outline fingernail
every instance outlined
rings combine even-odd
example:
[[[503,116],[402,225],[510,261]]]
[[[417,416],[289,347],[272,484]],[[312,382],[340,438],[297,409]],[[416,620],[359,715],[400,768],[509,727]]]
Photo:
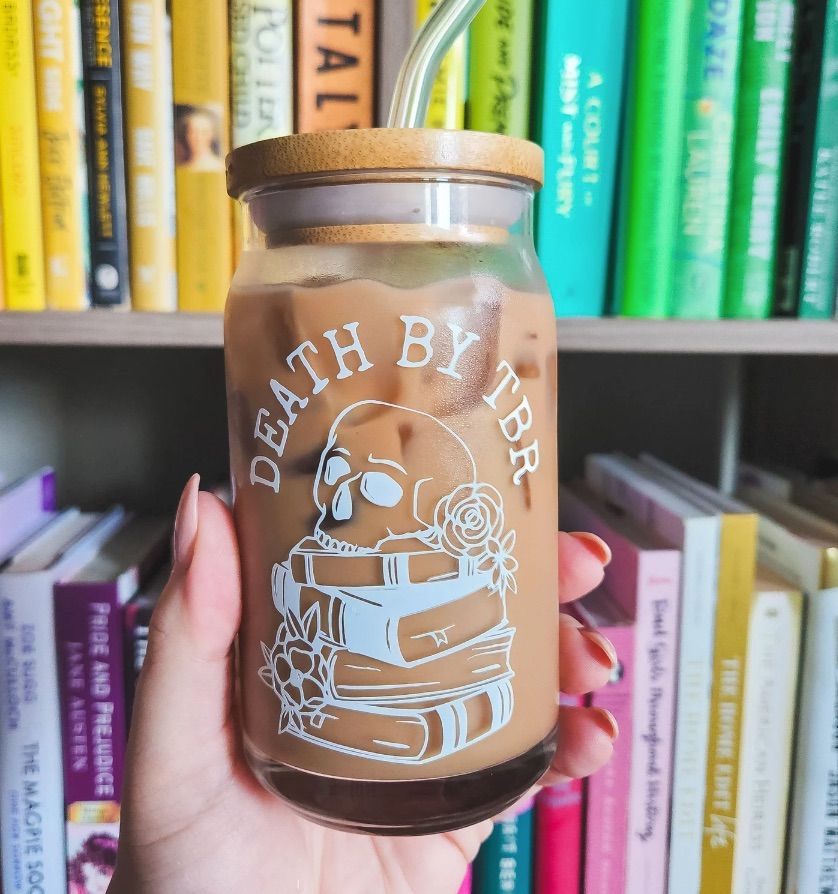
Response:
[[[619,734],[619,728],[617,722],[612,713],[608,710],[603,708],[596,707],[591,709],[600,728],[608,735],[612,742],[618,738]]]
[[[612,671],[617,667],[618,661],[617,653],[612,643],[607,638],[597,631],[589,628],[579,627],[579,633],[587,639],[596,649],[599,654],[597,657]]]
[[[175,565],[182,568],[187,567],[191,562],[198,526],[198,511],[197,504],[200,481],[200,476],[196,473],[191,476],[184,489],[179,502],[174,524],[173,547]]]
[[[583,625],[579,620],[573,616],[564,612],[560,612],[560,623],[575,629],[580,629]]]
[[[612,553],[606,542],[596,535],[589,532],[570,532],[572,536],[583,542],[586,547],[596,556],[603,566],[607,566],[611,562]]]

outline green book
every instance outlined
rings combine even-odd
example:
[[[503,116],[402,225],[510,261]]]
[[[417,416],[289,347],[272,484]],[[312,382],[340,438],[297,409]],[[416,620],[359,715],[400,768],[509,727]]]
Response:
[[[529,137],[530,99],[530,73],[532,65],[532,34],[533,0],[488,0],[475,18],[470,29],[469,72],[467,119],[469,129],[499,133],[524,138]]]
[[[490,836],[481,847],[473,867],[472,891],[476,894],[528,894],[532,891],[533,871],[533,809],[531,807],[522,814],[496,823]]]
[[[681,0],[637,0],[633,45],[630,50],[633,59],[623,152],[621,197],[623,201],[619,226],[618,271],[615,286],[616,308],[624,316],[665,317],[669,311],[672,280],[673,253],[678,221],[679,174],[683,133],[685,89],[689,27],[689,4]]]
[[[824,38],[820,84],[812,160],[812,170],[800,292],[800,317],[817,319],[832,317],[834,310],[834,296],[838,239],[838,2],[831,0],[827,4],[824,26]]]
[[[794,4],[785,0],[745,0],[741,64],[729,230],[724,312],[726,317],[763,318],[771,314],[778,227],[779,200],[794,17]]]
[[[724,287],[727,228],[733,160],[733,135],[736,110],[743,0],[701,0],[692,7],[690,16],[683,133],[681,147],[677,233],[674,241],[671,295],[671,314],[676,317],[713,319],[721,316]]]

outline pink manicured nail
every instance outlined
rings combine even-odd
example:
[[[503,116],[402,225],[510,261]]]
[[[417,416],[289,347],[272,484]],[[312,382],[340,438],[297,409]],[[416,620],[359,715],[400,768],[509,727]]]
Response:
[[[607,638],[597,631],[589,628],[580,627],[579,633],[587,639],[591,644],[595,646],[600,655],[603,662],[612,671],[617,667],[618,661],[618,657],[615,649],[612,643]]]
[[[611,712],[603,708],[596,707],[591,709],[599,726],[610,738],[613,742],[619,737],[619,727],[616,720]]]
[[[176,566],[182,568],[188,567],[191,562],[198,526],[198,509],[197,505],[200,482],[200,476],[196,473],[191,476],[184,489],[179,502],[175,519],[173,541],[174,561]]]
[[[612,556],[611,551],[607,544],[601,538],[594,534],[589,532],[570,532],[572,536],[583,542],[586,547],[599,559],[603,566],[607,566],[610,562]]]

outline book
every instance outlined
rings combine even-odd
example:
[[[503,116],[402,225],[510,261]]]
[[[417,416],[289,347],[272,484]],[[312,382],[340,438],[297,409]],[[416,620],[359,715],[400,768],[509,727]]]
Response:
[[[747,659],[744,677],[745,697],[742,722],[736,834],[731,894],[749,894],[754,891],[779,892],[781,888],[796,706],[802,615],[802,594],[793,584],[759,567],[748,631]]]
[[[787,0],[772,0],[768,4],[755,0],[744,0],[740,81],[737,108],[725,282],[724,313],[726,317],[761,318],[771,314],[779,216],[779,196],[783,172],[782,160],[787,112],[789,76],[795,5]]]
[[[229,49],[227,4],[221,0],[171,0],[175,149],[177,297],[179,311],[219,312],[223,309],[232,272],[233,245],[231,203],[226,193],[224,159],[229,149],[229,69],[227,63]]]
[[[751,509],[645,453],[640,460],[671,487],[706,511],[714,511],[721,516],[717,599],[705,807],[701,884],[702,894],[729,890],[732,882],[738,795],[737,783],[741,759],[741,734],[748,628],[753,599],[757,546],[757,516]]]
[[[91,270],[91,299],[93,305],[127,308],[130,304],[128,226],[125,175],[125,143],[123,125],[120,5],[118,0],[80,0],[82,36],[83,79],[85,99],[85,126],[88,179],[88,205]]]
[[[695,4],[690,13],[687,69],[685,83],[684,124],[679,163],[680,188],[677,231],[673,247],[671,312],[674,317],[713,319],[721,317],[724,292],[727,230],[731,203],[730,185],[733,162],[734,130],[737,113],[737,86],[739,78],[740,40],[743,0],[721,3],[706,2]]]
[[[5,307],[11,310],[42,310],[46,307],[45,295],[43,237],[38,159],[38,131],[32,22],[33,6],[31,0],[8,0],[0,6],[0,31],[2,42],[0,52],[0,95],[7,99],[0,104],[0,203],[3,209],[3,225],[2,240]]]
[[[534,135],[545,150],[545,185],[537,200],[536,236],[539,253],[558,316],[599,316],[605,311],[608,271],[626,62],[628,1],[593,0],[583,9],[566,0],[552,0],[542,5],[538,28],[540,48],[535,90]]]
[[[836,259],[838,252],[838,10],[833,2],[827,2],[824,24],[823,46],[812,159],[805,241],[803,249],[799,305],[801,317],[817,319],[832,317],[835,311]]]
[[[612,642],[618,657],[618,665],[605,687],[592,693],[589,699],[590,706],[607,709],[614,717],[620,730],[610,761],[585,781],[585,821],[583,859],[584,894],[610,894],[625,890],[631,757],[635,646],[635,623],[608,592],[605,586],[601,586],[572,607],[572,612],[586,625],[597,629]]]
[[[806,228],[811,179],[814,141],[814,122],[816,118],[824,40],[826,0],[797,0],[797,12],[789,77],[787,134],[782,166],[783,172],[777,254],[774,311],[779,316],[797,316],[799,307],[801,267]]]
[[[472,894],[472,866],[470,863],[457,894]]]
[[[784,500],[791,500],[797,482],[802,482],[802,476],[797,472],[780,467],[771,467],[743,461],[739,461],[737,468],[737,486],[758,488]]]
[[[720,519],[715,512],[702,510],[649,477],[641,464],[622,456],[595,454],[586,459],[585,480],[604,500],[620,508],[633,518],[682,551],[681,611],[678,647],[677,698],[674,733],[668,880],[669,894],[697,894],[700,884],[709,725],[718,574]]]
[[[499,133],[522,138],[529,137],[530,109],[530,77],[532,54],[533,0],[519,0],[513,3],[508,0],[488,0],[473,20],[469,31],[467,116],[469,129]]]
[[[583,779],[569,779],[545,788],[537,794],[534,819],[534,894],[579,894],[582,882],[583,796]],[[561,695],[562,705],[582,707],[583,697]]]
[[[635,32],[630,50],[632,61],[621,174],[625,182],[621,224],[620,273],[615,287],[618,312],[624,316],[666,317],[670,309],[674,250],[677,231],[680,190],[679,174],[682,157],[686,74],[689,40],[689,5],[675,0],[637,0],[635,11]]]
[[[408,52],[414,35],[415,13],[412,2],[406,3],[379,3],[377,10],[377,25],[379,33],[387,35],[386,40],[379,39],[375,41],[377,78],[376,87],[376,103],[375,126],[386,126],[397,80],[403,62]]]
[[[33,8],[33,18],[39,137],[40,176],[45,266],[45,291],[47,307],[58,310],[83,310],[89,304],[88,275],[89,262],[86,212],[87,204],[87,179],[84,149],[84,100],[81,76],[80,14],[78,0],[59,0],[50,4],[36,3]]]
[[[496,824],[490,836],[483,844],[474,863],[472,890],[476,894],[529,894],[532,888],[533,810],[531,806],[516,816],[503,819]]]
[[[77,824],[99,823],[93,834],[117,837],[127,734],[125,703],[125,665],[123,653],[123,607],[164,554],[169,521],[150,518],[130,519],[102,544],[96,556],[76,573],[54,583],[55,636],[58,668],[60,716],[63,751],[64,798],[68,855],[73,853],[72,843],[79,838]]]
[[[835,846],[838,830],[838,741],[834,734],[838,719],[838,588],[809,594],[804,629],[804,657],[801,670],[800,702],[797,719],[797,743],[793,774],[793,790],[790,815],[784,894],[805,894],[809,892],[834,892],[838,876],[838,853]]]
[[[175,202],[172,100],[171,25],[166,0],[129,0],[123,3],[126,167],[130,248],[130,288],[132,309],[148,311],[174,311],[177,305],[175,263]]]
[[[372,127],[374,118],[374,67],[376,23],[375,0],[306,0],[295,5],[296,59],[296,132]]]
[[[137,683],[147,652],[150,623],[154,608],[170,577],[171,569],[168,564],[164,564],[148,583],[128,601],[123,610],[126,693],[126,716],[129,727],[132,715]]]
[[[677,628],[680,611],[681,553],[620,511],[595,497],[584,485],[567,485],[562,491],[560,508],[563,522],[569,529],[589,531],[601,537],[611,547],[612,559],[605,572],[605,584],[611,595],[635,622],[630,771],[625,881],[626,890],[652,894],[665,892],[667,877],[673,722],[676,696]]]
[[[16,480],[0,488],[0,566],[18,548],[54,517],[56,508],[55,485],[55,473],[51,467],[43,467],[32,474]]]
[[[0,737],[5,745],[0,753],[0,844],[2,848],[2,883],[5,894],[28,894],[35,889],[48,894],[66,894],[64,815],[62,791],[62,758],[53,601],[53,583],[76,572],[86,564],[123,521],[123,511],[118,508],[101,516],[68,509],[48,525],[43,532],[13,556],[0,573],[0,607],[2,611],[2,635],[0,645]]]
[[[467,34],[462,34],[455,41],[440,63],[431,91],[429,106],[425,122],[425,127],[443,129],[462,129],[465,125],[466,90],[467,76]],[[423,23],[436,5],[437,0],[416,0],[416,28]]]

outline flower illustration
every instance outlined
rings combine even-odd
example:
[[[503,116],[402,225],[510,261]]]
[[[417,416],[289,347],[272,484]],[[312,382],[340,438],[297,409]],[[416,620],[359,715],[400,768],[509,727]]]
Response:
[[[317,608],[315,604],[300,619],[292,610],[281,616],[273,648],[261,643],[266,664],[258,670],[262,680],[273,689],[281,703],[279,733],[291,728],[302,733],[306,722],[317,728],[321,727],[325,718],[326,695],[329,689],[329,668],[323,645],[318,641]]]
[[[503,538],[497,537],[491,537],[487,543],[485,552],[478,565],[478,571],[490,571],[492,579],[491,589],[505,592],[508,588],[512,593],[517,593],[517,583],[513,574],[520,567],[517,559],[512,555],[516,538],[515,531],[509,531]]]
[[[489,539],[500,534],[503,523],[502,499],[498,491],[490,485],[479,483],[459,485],[451,494],[440,500],[435,509],[435,524],[442,548],[454,556],[463,555],[479,560],[484,554]]]

